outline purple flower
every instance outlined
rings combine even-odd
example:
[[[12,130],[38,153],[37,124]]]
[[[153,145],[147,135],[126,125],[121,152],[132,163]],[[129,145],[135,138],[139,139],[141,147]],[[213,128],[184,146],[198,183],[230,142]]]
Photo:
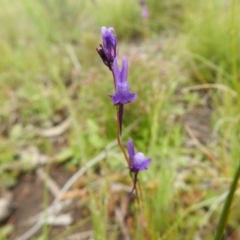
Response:
[[[143,0],[140,0],[139,3],[141,7],[142,13],[141,11],[142,18],[148,18],[148,8],[146,4]]]
[[[122,63],[122,67],[121,71],[119,70],[117,61],[117,57],[116,57],[113,62],[113,72],[115,80],[116,89],[115,93],[112,97],[112,103],[113,101],[114,105],[118,105],[122,104],[123,105],[130,102],[134,101],[136,98],[136,94],[134,93],[130,93],[130,89],[127,81],[128,67],[127,58],[125,57],[123,57]]]
[[[143,171],[148,169],[148,167],[152,160],[151,158],[146,158],[143,153],[140,152],[136,153],[135,154],[134,145],[132,140],[131,137],[128,141],[127,145],[130,161],[130,167],[129,167],[131,172],[138,173],[139,171]]]
[[[108,66],[110,70],[111,70],[114,58],[116,57],[116,50],[117,40],[115,35],[113,34],[114,28],[110,27],[110,28],[103,27],[101,28],[103,44],[100,44],[100,47],[96,49],[98,53],[102,59],[103,63],[107,66]]]
[[[117,41],[116,37],[113,33],[115,28],[111,27],[107,29],[106,27],[102,27],[101,29],[103,42],[103,46],[107,56],[113,61],[116,56],[116,49]]]
[[[148,167],[152,160],[151,158],[146,158],[142,152],[135,153],[134,146],[132,139],[130,138],[128,141],[127,146],[129,155],[130,163],[130,164],[129,168],[132,173],[133,171],[134,176],[133,181],[133,188],[131,192],[132,193],[136,187],[137,182],[137,178],[139,171],[143,171],[148,169]]]

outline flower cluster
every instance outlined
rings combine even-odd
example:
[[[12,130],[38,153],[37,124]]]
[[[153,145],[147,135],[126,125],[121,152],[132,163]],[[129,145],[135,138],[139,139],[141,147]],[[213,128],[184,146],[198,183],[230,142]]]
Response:
[[[128,154],[129,157],[126,156],[124,149],[121,144],[120,135],[121,135],[124,107],[125,104],[135,101],[136,97],[136,93],[131,93],[129,85],[127,80],[128,74],[128,61],[125,55],[122,60],[122,66],[119,70],[116,47],[117,49],[117,41],[116,37],[113,33],[115,28],[109,27],[111,28],[102,27],[101,31],[102,33],[102,42],[97,49],[97,51],[103,62],[109,69],[112,73],[114,78],[115,93],[111,96],[112,103],[117,106],[118,111],[117,112],[118,130],[117,136],[119,145],[125,156],[128,163],[130,172],[134,173],[133,185],[133,189],[132,191],[136,188],[137,178],[139,171],[143,171],[148,169],[148,167],[151,162],[151,158],[146,158],[142,152],[135,153],[134,147],[133,140],[130,138],[127,144]]]

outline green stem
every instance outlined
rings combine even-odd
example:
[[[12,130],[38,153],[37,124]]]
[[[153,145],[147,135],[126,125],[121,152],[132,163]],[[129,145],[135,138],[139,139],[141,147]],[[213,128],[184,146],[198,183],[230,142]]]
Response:
[[[224,229],[227,222],[228,217],[230,210],[231,205],[233,200],[234,194],[236,190],[238,181],[240,176],[240,162],[239,165],[230,187],[229,193],[226,198],[226,199],[221,215],[218,223],[217,228],[215,235],[214,240],[221,240],[223,235]]]

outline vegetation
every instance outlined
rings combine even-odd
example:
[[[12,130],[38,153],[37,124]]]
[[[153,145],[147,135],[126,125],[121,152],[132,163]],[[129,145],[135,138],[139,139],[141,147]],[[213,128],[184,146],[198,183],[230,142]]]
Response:
[[[36,164],[32,159],[28,149],[35,148],[39,154],[50,157],[55,164],[63,164],[73,174],[101,152],[110,143],[116,139],[115,109],[108,97],[114,90],[111,75],[96,53],[96,47],[101,43],[100,26],[114,27],[118,41],[119,55],[127,55],[129,62],[129,81],[132,91],[138,93],[137,101],[125,106],[124,130],[131,125],[128,134],[123,136],[123,143],[127,142],[129,136],[133,137],[137,148],[153,159],[150,169],[139,176],[140,194],[140,203],[132,200],[128,205],[125,224],[131,239],[206,239],[213,239],[221,209],[233,175],[239,164],[240,116],[240,48],[239,44],[240,34],[238,30],[240,3],[235,0],[190,1],[166,0],[161,1],[147,0],[149,19],[141,19],[141,8],[136,0],[123,1],[99,0],[91,1],[63,0],[11,1],[1,0],[0,19],[2,23],[0,30],[0,100],[1,104],[0,119],[0,162],[1,188],[11,188],[15,187],[21,174],[36,169]],[[90,222],[96,239],[117,239],[121,234],[115,217],[110,217],[109,209],[123,200],[124,191],[117,192],[117,201],[114,193],[110,191],[112,183],[120,183],[132,187],[129,175],[120,149],[115,145],[102,160],[87,171],[86,197],[83,201],[84,206],[90,210]],[[238,239],[240,229],[238,223],[240,215],[237,205],[239,198],[239,191],[237,191],[226,229],[224,239]],[[56,137],[54,132],[64,122],[69,122],[69,128],[62,128]],[[47,239],[48,229],[42,231],[42,239]],[[100,182],[97,188],[92,188],[96,180]]]

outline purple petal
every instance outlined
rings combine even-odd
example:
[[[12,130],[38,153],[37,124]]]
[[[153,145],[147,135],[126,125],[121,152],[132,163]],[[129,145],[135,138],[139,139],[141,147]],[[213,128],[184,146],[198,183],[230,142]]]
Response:
[[[142,9],[142,13],[140,14],[142,14],[142,18],[148,18],[148,8],[146,3],[144,2],[146,1],[140,0],[139,3]]]
[[[129,93],[128,98],[129,102],[135,101],[135,100],[137,96],[137,94],[135,93]]]
[[[146,5],[142,6],[142,18],[148,18],[148,9]]]
[[[148,168],[148,166],[151,162],[151,158],[145,158],[144,154],[140,152],[136,154],[135,154],[132,168],[135,169],[139,170],[140,171],[147,170]]]
[[[134,159],[135,153],[134,146],[133,142],[131,138],[130,137],[127,143],[127,145],[130,161],[132,165]]]
[[[121,87],[117,87],[117,89],[115,95],[112,96],[112,101],[114,105],[123,104],[123,105],[130,102],[134,101],[136,98],[136,94],[134,93],[130,93],[127,91],[123,91],[125,90]]]
[[[112,101],[114,105],[118,105],[120,101],[120,99],[118,95],[113,95],[112,97]]]
[[[120,81],[120,72],[118,67],[117,58],[118,57],[115,57],[113,63],[113,74],[114,72],[115,81],[116,83]]]
[[[150,158],[146,158],[148,159],[145,159],[144,163],[142,165],[143,170],[147,170],[149,166],[150,162],[151,164],[152,159]]]
[[[121,71],[120,76],[121,81],[127,81],[128,69],[128,63],[127,58],[128,57],[124,56],[122,62],[122,67]]]
[[[113,34],[114,28],[110,27],[111,28],[106,28],[104,25],[101,29],[102,34],[103,46],[104,51],[107,57],[109,62],[112,63],[112,62],[116,55],[116,50],[117,40],[115,35]]]
[[[109,33],[113,33],[114,32],[114,28],[113,27],[109,27],[108,30]]]
[[[115,37],[113,33],[114,32],[114,28],[112,27],[106,28],[104,25],[101,29],[102,37],[103,39],[109,36],[110,38],[114,39]]]
[[[107,29],[104,25],[101,29],[102,37],[104,37],[107,31]]]

